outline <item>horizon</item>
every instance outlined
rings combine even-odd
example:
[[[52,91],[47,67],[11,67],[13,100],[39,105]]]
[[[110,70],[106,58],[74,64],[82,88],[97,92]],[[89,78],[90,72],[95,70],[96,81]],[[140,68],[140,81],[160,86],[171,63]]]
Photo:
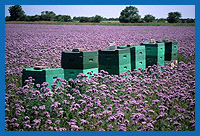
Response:
[[[191,18],[195,19],[195,5],[21,5],[24,11],[27,16],[41,15],[42,10],[43,11],[52,11],[57,15],[68,15],[72,17],[73,18],[74,16],[79,17],[83,16],[88,17],[99,15],[105,18],[117,18],[120,16],[120,12],[127,6],[133,6],[137,7],[139,11],[139,15],[143,18],[145,15],[150,14],[154,16],[156,17],[154,18],[167,18],[169,12],[180,12],[182,16],[181,19]],[[5,17],[10,15],[8,9],[9,7],[14,5],[5,5]]]

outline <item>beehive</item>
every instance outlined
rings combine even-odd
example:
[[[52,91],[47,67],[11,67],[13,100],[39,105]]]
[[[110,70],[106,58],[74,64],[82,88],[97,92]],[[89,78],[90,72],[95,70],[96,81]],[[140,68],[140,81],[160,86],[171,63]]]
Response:
[[[98,58],[97,51],[86,51],[76,52],[68,51],[64,51],[63,53],[62,51],[61,62],[61,67],[64,69],[86,69],[97,68],[98,66]]]
[[[155,65],[153,64],[157,65],[158,62],[159,64],[164,66],[165,54],[165,46],[164,42],[158,42],[154,43],[146,42],[145,43],[141,43],[141,46],[145,46],[146,56],[146,64],[147,68],[149,66]]]
[[[113,74],[118,75],[122,73],[122,72],[126,72],[129,69],[131,69],[131,64],[130,49],[121,49],[109,50],[105,49],[107,50],[100,50],[98,51],[99,55],[99,70],[104,70],[109,72],[109,74]]]
[[[101,70],[105,70],[106,71],[111,75],[120,75],[122,73],[128,71],[126,70],[131,70],[131,64],[130,63],[128,64],[116,66],[108,65],[99,65],[99,72]]]
[[[170,42],[164,42],[165,44],[165,61],[177,60],[177,59],[178,55],[177,57],[178,53],[178,42],[172,41],[168,41]]]
[[[116,48],[121,49],[128,49],[126,48],[130,49],[131,59],[131,70],[138,69],[140,67],[143,69],[147,68],[146,67],[146,59],[145,46],[130,46],[126,45],[128,46],[119,46]]]
[[[78,77],[76,76],[79,75],[81,73],[86,74],[88,77],[86,78],[90,78],[92,76],[93,76],[94,73],[98,73],[98,68],[94,68],[90,69],[64,69],[64,78],[67,80],[71,79],[70,78],[74,79]],[[88,74],[87,74],[90,70],[93,74],[92,75]]]
[[[49,83],[48,87],[51,88],[51,83],[52,85],[54,81],[59,77],[63,79],[64,79],[64,70],[61,68],[57,68],[49,69],[51,68],[42,69],[26,68],[24,70],[23,68],[22,77],[22,83],[23,85],[27,84],[25,82],[26,79],[27,81],[28,77],[31,77],[36,80],[34,81],[35,85],[38,84],[42,84],[43,82],[47,82]]]

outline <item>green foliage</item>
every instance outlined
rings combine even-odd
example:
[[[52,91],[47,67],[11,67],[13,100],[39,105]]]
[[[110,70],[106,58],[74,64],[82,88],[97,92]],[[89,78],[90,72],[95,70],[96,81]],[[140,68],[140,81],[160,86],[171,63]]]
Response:
[[[13,21],[20,21],[24,19],[25,19],[25,12],[23,11],[21,6],[19,5],[15,5],[10,7],[9,6],[9,10],[8,8],[10,15],[10,19],[8,20]]]
[[[89,22],[89,17],[80,17],[80,21],[78,22]]]
[[[25,21],[40,21],[40,15],[36,15],[34,16],[26,16]]]
[[[148,22],[152,22],[155,21],[155,17],[149,14],[148,14],[144,16],[144,21],[150,23]]]
[[[180,22],[181,14],[180,12],[169,12],[168,14],[167,21],[170,23],[179,23]]]
[[[6,16],[5,19],[5,21],[10,21],[10,16]]]
[[[40,16],[39,15],[35,15],[34,17],[34,21],[40,21]]]
[[[178,62],[182,61],[187,64],[193,60],[195,60],[195,56],[190,56],[187,58],[182,54],[178,54]]]
[[[56,21],[60,21],[63,22],[64,20],[62,17],[62,15],[57,15],[55,18]]]
[[[156,19],[156,22],[161,23],[166,23],[167,20],[163,18],[158,18],[160,19]]]
[[[82,17],[78,17],[74,16],[73,19],[73,21],[80,21],[80,18]]]
[[[90,22],[93,22],[100,23],[100,22],[102,19],[102,17],[98,15],[94,15],[96,16],[90,18]]]
[[[195,23],[195,19],[189,18],[185,18],[187,19],[180,19],[181,23]]]
[[[128,22],[133,23],[138,23],[140,21],[141,17],[138,13],[139,12],[137,8],[133,6],[129,6],[127,7],[123,10],[121,11],[119,19],[120,23],[130,23]]]
[[[103,17],[102,20],[103,21],[119,21],[119,18],[115,18],[111,17],[112,18],[107,18]]]
[[[63,15],[62,17],[65,23],[66,22],[70,22],[71,21],[71,17],[68,15]]]
[[[89,22],[96,23],[100,23],[101,21],[120,21],[120,23],[115,23],[110,22],[106,24],[105,22],[103,25],[125,25],[125,24],[119,24],[122,23],[143,23],[148,22],[146,23],[154,22],[158,22],[154,24],[137,24],[136,25],[147,26],[145,25],[155,26],[159,26],[162,24],[156,24],[159,23],[166,23],[166,26],[169,26],[169,24],[167,24],[167,20],[170,23],[195,23],[195,19],[190,18],[184,19],[180,19],[181,17],[181,13],[177,12],[172,12],[168,13],[168,18],[166,19],[163,18],[155,19],[156,18],[152,15],[148,14],[143,18],[138,14],[139,12],[137,8],[133,6],[129,6],[125,8],[125,9],[121,11],[120,16],[119,18],[115,18],[111,17],[112,18],[101,17],[100,15],[96,15],[92,17],[78,17],[74,16],[73,19],[68,15],[57,15],[52,11],[45,11],[41,12],[41,15],[37,15],[31,16],[25,15],[25,13],[20,5],[16,5],[9,7],[10,16],[6,16],[5,19],[5,21],[32,21],[30,22],[39,21],[52,21],[65,22],[69,22],[73,21],[75,22],[77,21],[83,23]],[[188,26],[194,26],[194,24],[191,24]],[[135,25],[135,24],[126,24],[128,25]],[[189,25],[179,25],[182,26],[187,26]]]
[[[100,21],[104,18],[100,17],[102,16],[96,15],[92,17],[80,17],[79,23],[80,22],[91,22],[100,23]]]
[[[56,14],[52,11],[42,11],[41,14],[41,20],[46,21],[53,21],[55,18]]]

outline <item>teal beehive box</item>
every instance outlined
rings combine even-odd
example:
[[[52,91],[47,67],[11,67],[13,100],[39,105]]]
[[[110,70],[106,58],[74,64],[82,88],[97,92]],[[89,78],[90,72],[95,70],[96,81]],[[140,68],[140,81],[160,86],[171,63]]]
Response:
[[[177,60],[178,58],[178,42],[174,41],[163,41],[165,45],[165,61]]]
[[[113,49],[115,50],[103,49],[105,50],[100,50],[98,51],[99,65],[99,72],[100,70],[104,70],[106,71],[110,74],[116,75],[120,75],[121,73],[126,72],[126,71],[131,69],[131,62],[130,49]]]
[[[106,65],[110,66],[110,65],[114,66],[118,66],[128,64],[130,64],[130,50],[128,49],[117,49],[113,50],[105,49],[104,50],[100,50],[98,51],[99,59],[99,66],[102,65]]]
[[[98,73],[98,68],[94,68],[90,69],[64,69],[64,79],[69,80],[70,78],[75,79],[77,78],[77,75],[81,74],[79,73],[85,74],[89,77],[86,78],[88,78],[92,77],[94,73]],[[92,75],[88,74],[89,71],[90,73],[91,71]]]
[[[62,52],[61,61],[61,67],[64,69],[86,69],[97,68],[98,66],[98,56],[97,51],[82,51],[78,52],[68,51],[64,51]]]
[[[108,65],[99,65],[99,71],[103,70],[107,71],[110,75],[120,75],[122,73],[127,72],[127,70],[131,70],[131,64],[130,63],[128,64],[116,66]]]
[[[164,66],[165,54],[165,46],[164,42],[154,42],[156,43],[152,42],[154,43],[148,42],[144,42],[146,43],[141,43],[141,46],[145,46],[146,60],[146,64],[147,68],[149,66],[155,65],[153,64],[157,65],[157,63],[158,63],[163,66]]]
[[[23,68],[22,77],[22,83],[23,85],[27,84],[25,82],[26,79],[27,81],[28,77],[31,77],[36,80],[34,81],[35,85],[38,84],[42,84],[43,82],[47,82],[49,83],[48,87],[51,88],[51,86],[53,83],[58,77],[64,79],[64,70],[61,68],[54,68],[50,69],[50,68],[41,69],[29,68],[25,68],[24,70]]]
[[[130,49],[131,59],[131,70],[138,69],[139,67],[143,69],[147,68],[146,67],[146,57],[145,46],[132,46],[128,45],[126,46],[119,46],[116,48],[121,49]]]

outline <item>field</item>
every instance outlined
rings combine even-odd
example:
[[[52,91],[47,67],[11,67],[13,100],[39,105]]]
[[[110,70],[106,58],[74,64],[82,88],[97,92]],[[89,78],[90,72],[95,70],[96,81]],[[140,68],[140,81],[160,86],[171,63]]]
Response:
[[[195,26],[195,23],[121,23],[118,21],[103,21],[99,23],[88,23],[90,22],[85,23],[81,23],[77,21],[70,22],[66,22],[50,21],[6,21],[6,24],[44,24],[61,25],[101,25],[122,26]]]
[[[195,131],[195,28],[183,26],[182,27],[166,26],[115,26],[93,25],[58,25],[36,24],[5,24],[5,85],[6,89],[5,98],[5,130],[36,131],[99,131],[189,131]],[[178,41],[179,63],[175,65],[173,69],[169,66],[163,67],[163,72],[155,65],[144,70],[127,71],[120,76],[110,75],[105,71],[101,71],[92,78],[86,80],[85,75],[80,74],[77,79],[67,81],[63,79],[59,79],[52,85],[52,89],[46,88],[47,84],[37,85],[37,89],[33,87],[32,79],[27,80],[27,85],[22,87],[21,84],[21,73],[23,68],[30,67],[37,65],[46,65],[52,68],[61,67],[61,52],[74,48],[81,47],[87,50],[96,50],[108,48],[110,42],[116,42],[117,45],[124,45],[135,42],[138,46],[142,42],[146,42],[153,38],[160,42],[165,36],[174,41]],[[56,85],[60,82],[61,86]],[[125,78],[127,74],[129,77]]]

